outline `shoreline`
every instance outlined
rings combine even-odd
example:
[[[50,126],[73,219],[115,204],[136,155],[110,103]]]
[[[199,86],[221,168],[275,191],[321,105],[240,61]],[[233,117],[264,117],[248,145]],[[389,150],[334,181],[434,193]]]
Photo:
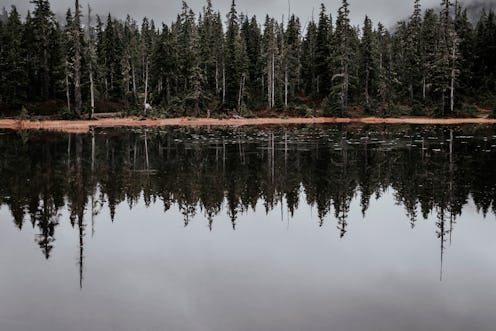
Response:
[[[128,117],[126,118],[107,118],[95,120],[78,120],[74,121],[54,120],[39,121],[6,119],[0,119],[0,129],[8,129],[17,131],[26,130],[42,130],[72,133],[87,133],[93,128],[136,127],[154,127],[177,126],[189,127],[210,126],[230,126],[234,127],[243,126],[315,124],[349,124],[353,123],[362,124],[406,124],[429,125],[451,125],[474,124],[496,124],[496,119],[482,118],[441,118],[413,117],[391,118],[370,117],[358,118],[327,118],[323,117],[311,118],[258,118],[248,119],[242,118],[218,119],[196,118],[142,119],[135,117]]]

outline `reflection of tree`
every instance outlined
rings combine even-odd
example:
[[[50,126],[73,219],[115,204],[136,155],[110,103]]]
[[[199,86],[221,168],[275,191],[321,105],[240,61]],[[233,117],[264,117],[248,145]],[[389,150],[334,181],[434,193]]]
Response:
[[[440,207],[437,214],[437,220],[436,224],[437,230],[437,236],[440,241],[440,263],[441,267],[440,278],[442,281],[443,273],[443,265],[444,253],[446,248],[445,245],[447,240],[447,236],[450,232],[446,224],[446,217],[445,213],[446,211],[444,208]]]
[[[336,219],[339,236],[345,236],[348,230],[350,204],[359,193],[361,210],[365,218],[372,197],[378,198],[388,190],[393,190],[396,203],[403,205],[413,228],[421,214],[426,219],[434,210],[440,218],[436,223],[436,231],[442,241],[442,251],[459,215],[470,197],[484,214],[495,208],[496,186],[495,153],[481,152],[491,148],[491,142],[473,139],[457,143],[456,135],[493,136],[493,128],[445,130],[439,127],[310,127],[297,128],[243,129],[159,129],[93,132],[88,135],[70,135],[39,133],[24,134],[24,140],[15,135],[2,136],[0,143],[4,156],[0,161],[0,203],[9,206],[16,226],[22,229],[27,214],[38,231],[37,240],[47,258],[53,248],[60,211],[66,204],[70,212],[72,225],[78,228],[80,236],[80,268],[83,269],[85,227],[84,214],[87,207],[91,210],[92,230],[94,218],[107,205],[113,222],[118,205],[126,201],[131,209],[142,200],[147,207],[160,200],[166,210],[178,205],[187,225],[195,215],[203,214],[211,230],[215,219],[222,211],[229,217],[234,229],[242,214],[254,209],[261,200],[267,213],[286,204],[288,214],[294,215],[300,203],[300,196],[304,191],[307,205],[316,207],[321,227],[329,217]]]
[[[88,183],[85,177],[90,177],[92,176],[86,176],[83,167],[83,137],[79,135],[75,137],[75,157],[73,162],[70,166],[69,174],[71,179],[69,186],[70,188],[70,192],[68,196],[70,208],[71,222],[73,226],[77,226],[79,234],[79,255],[78,262],[80,281],[80,287],[82,288],[83,284],[84,266],[84,245],[85,229],[84,216],[85,210],[88,200],[88,196],[93,192],[86,183]]]
[[[38,227],[40,232],[36,236],[36,240],[42,251],[46,259],[49,259],[51,252],[53,248],[53,244],[55,240],[55,229],[59,222],[59,217],[57,208],[45,197],[41,202],[37,209],[31,212],[32,222],[34,224]]]

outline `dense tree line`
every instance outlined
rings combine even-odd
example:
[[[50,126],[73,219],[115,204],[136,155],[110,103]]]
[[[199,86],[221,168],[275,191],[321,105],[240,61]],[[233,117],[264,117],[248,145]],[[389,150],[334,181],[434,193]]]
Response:
[[[214,10],[211,0],[197,16],[185,3],[173,24],[156,26],[154,22],[146,18],[139,24],[129,16],[123,22],[111,16],[93,18],[91,8],[83,9],[76,0],[73,9],[68,9],[65,22],[59,23],[52,12],[48,0],[31,0],[34,9],[22,20],[15,7],[0,14],[0,104],[2,108],[20,109],[30,103],[51,100],[65,100],[66,110],[79,116],[83,113],[93,114],[98,102],[108,105],[113,102],[146,113],[153,107],[154,115],[211,115],[234,111],[245,116],[255,109],[300,110],[304,116],[307,108],[322,109],[324,115],[344,115],[352,109],[362,108],[369,114],[387,115],[403,111],[409,114],[455,115],[468,109],[468,105],[476,103],[485,107],[496,107],[496,61],[493,55],[496,44],[496,17],[493,11],[482,12],[478,22],[472,23],[458,1],[442,0],[439,9],[422,10],[420,0],[414,0],[413,14],[390,31],[380,23],[375,24],[366,16],[361,27],[351,26],[348,0],[343,0],[335,19],[322,4],[318,19],[304,24],[294,14],[280,22],[268,15],[262,22],[238,12],[234,0],[228,14],[224,17]]]

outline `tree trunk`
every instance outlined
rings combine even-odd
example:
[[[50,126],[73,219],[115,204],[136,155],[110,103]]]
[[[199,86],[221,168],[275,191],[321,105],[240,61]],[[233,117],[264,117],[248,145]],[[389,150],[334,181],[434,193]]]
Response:
[[[446,89],[443,86],[442,93],[442,116],[444,116],[445,112],[445,93]]]
[[[261,93],[262,97],[263,98],[264,98],[265,90],[265,78],[263,74],[262,74],[261,78],[262,94]]]
[[[80,17],[81,17],[79,5],[79,0],[75,0],[75,14],[73,31],[74,45],[74,107],[75,115],[80,116],[82,111],[82,106],[81,83],[81,51],[80,28],[81,30]]]
[[[167,103],[169,103],[171,98],[171,94],[170,83],[169,77],[167,77],[166,82],[166,88],[167,92],[166,90],[167,96]]]
[[[93,76],[92,67],[90,64],[90,71],[89,75],[90,81],[90,108],[91,108],[90,116],[91,120],[94,116],[95,110],[95,102],[94,85]]]
[[[271,67],[272,67],[271,63],[268,63],[267,70],[267,98],[269,108],[272,108],[272,93],[271,95],[272,89],[272,71]]]
[[[456,40],[453,40],[452,55],[452,62],[451,79],[451,83],[450,90],[451,88],[450,95],[450,109],[452,115],[454,111],[455,97],[455,90],[456,70]]]
[[[285,69],[285,98],[284,96],[285,103],[285,107],[287,110],[288,106],[288,84],[289,86],[288,77],[288,66],[286,62]]]
[[[67,110],[69,112],[71,112],[71,108],[70,91],[69,72],[69,67],[68,69],[69,64],[67,60],[66,61],[65,67],[66,65],[65,74],[65,84],[66,92]]]
[[[238,98],[238,111],[242,110],[241,109],[241,107],[244,91],[245,79],[246,77],[244,73],[240,81],[240,86]]]
[[[135,67],[133,63],[132,65],[132,75],[133,93],[134,100],[136,103],[137,99],[137,91],[136,78]]]
[[[225,104],[226,92],[226,76],[225,65],[225,61],[223,61],[222,68],[222,91],[223,89],[222,100],[223,102],[221,103]]]
[[[272,109],[275,105],[275,53],[273,50],[272,59],[272,93],[271,91],[272,98],[271,103],[271,107]]]
[[[94,116],[95,108],[95,95],[94,91],[93,68],[93,63],[94,47],[92,38],[91,33],[91,8],[89,4],[88,5],[88,17],[87,36],[89,44],[89,51],[90,55],[89,62],[89,68],[90,90],[90,118],[91,120]]]
[[[149,68],[149,62],[147,57],[145,67],[145,86],[144,105],[144,111],[145,115],[147,114],[148,102],[148,86]]]
[[[424,75],[422,83],[423,87],[423,99],[425,102],[426,96],[426,79]]]
[[[216,64],[215,75],[216,93],[219,93],[219,68],[218,61],[216,61],[215,64]]]
[[[365,93],[366,105],[369,106],[369,87],[370,71],[367,64],[366,74],[365,87]]]
[[[343,110],[344,112],[347,108],[348,104],[348,96],[349,82],[349,78],[348,63],[346,63],[345,66],[344,86],[344,90],[343,97],[344,97],[343,104]]]

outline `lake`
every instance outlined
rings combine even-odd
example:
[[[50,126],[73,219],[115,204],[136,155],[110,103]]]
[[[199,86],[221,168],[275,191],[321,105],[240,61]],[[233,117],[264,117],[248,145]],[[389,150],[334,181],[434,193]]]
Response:
[[[494,330],[496,323],[496,253],[496,126],[469,126],[357,125],[278,126],[231,128],[224,127],[132,129],[98,129],[84,135],[27,131],[0,131],[0,330],[70,331],[75,330],[213,330],[217,331],[306,330]]]

